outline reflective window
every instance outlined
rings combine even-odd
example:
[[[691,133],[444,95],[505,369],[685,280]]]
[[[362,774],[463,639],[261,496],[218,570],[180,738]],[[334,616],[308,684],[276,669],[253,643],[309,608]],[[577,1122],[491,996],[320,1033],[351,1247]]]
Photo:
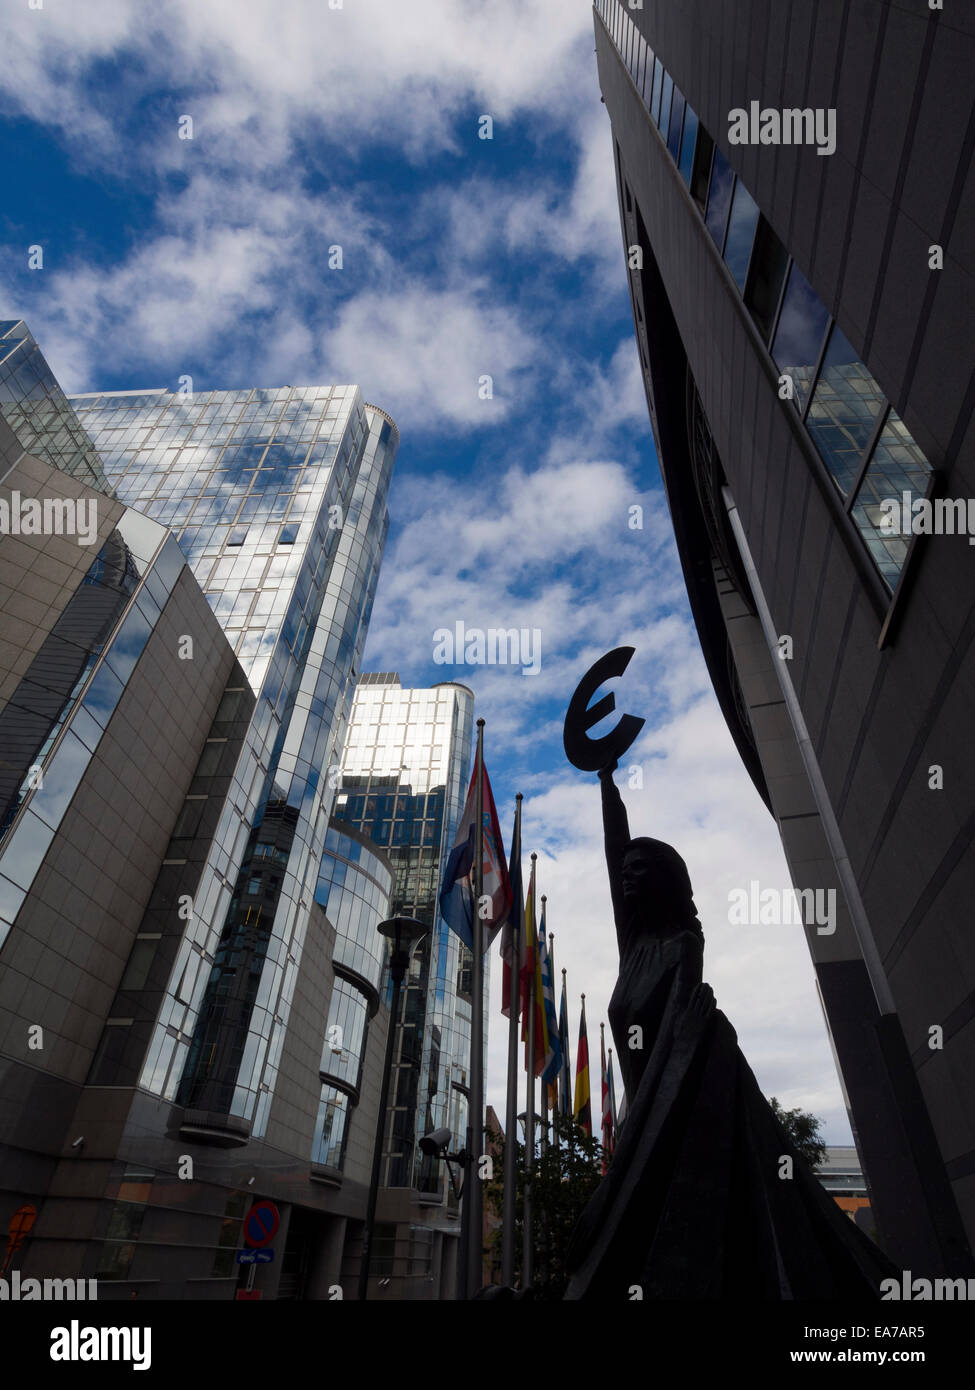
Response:
[[[655,122],[659,125],[659,111],[663,79],[663,69],[659,58],[655,58],[653,70],[653,82],[650,109],[651,115]]]
[[[678,89],[674,87],[667,139],[668,149],[673,159],[677,161],[679,152],[685,103],[685,99]]]
[[[311,1158],[312,1163],[319,1166],[341,1169],[344,1162],[345,1139],[350,1105],[350,1096],[334,1087],[323,1086],[316,1125],[315,1138]]]
[[[27,892],[0,874],[0,920],[0,945],[2,945],[7,933],[7,926],[2,924],[12,924],[20,909]]]
[[[646,50],[646,59],[642,73],[641,90],[641,95],[645,105],[650,106],[652,98],[654,67],[654,52],[647,45]]]
[[[151,634],[151,628],[148,620],[135,604],[122,624],[105,658],[123,684],[127,683]]]
[[[806,423],[819,452],[843,495],[847,495],[857,476],[864,449],[871,439],[884,398],[879,386],[838,327],[834,325],[809,410]]]
[[[35,793],[31,803],[31,809],[53,828],[57,828],[90,762],[91,752],[69,729],[45,770],[43,784]]]
[[[17,884],[25,889],[29,889],[34,877],[44,858],[54,836],[55,831],[38,817],[28,808],[20,819],[5,848],[3,863],[5,874]]]
[[[638,90],[641,90],[647,51],[646,44],[640,32],[634,29],[634,49],[630,66],[630,71]]]
[[[792,376],[796,402],[801,411],[808,397],[810,385],[819,357],[829,317],[824,306],[797,266],[792,265],[772,349],[772,355],[781,372]]]
[[[0,715],[0,837],[8,828],[34,783],[30,769],[43,764],[61,728],[76,709],[77,696],[129,600],[139,577],[135,561],[117,529],[109,536],[43,642]],[[146,620],[139,614],[137,623],[145,626]],[[162,529],[155,527],[157,541]]]
[[[740,179],[736,183],[732,202],[724,253],[724,258],[740,290],[744,287],[759,214],[757,206]]]
[[[692,196],[702,211],[706,207],[714,146],[713,140],[702,125],[699,129],[695,150],[690,187]]]
[[[85,695],[82,707],[89,713],[96,722],[105,728],[120,698],[123,687],[121,681],[107,665],[103,665],[92,681]]]
[[[760,216],[757,230],[748,281],[744,296],[745,301],[764,340],[768,341],[782,289],[788,263],[788,254],[785,248],[765,218]]]
[[[907,553],[909,538],[881,529],[884,512],[880,504],[889,498],[902,501],[904,492],[910,494],[909,500],[926,495],[931,469],[926,457],[895,410],[891,406],[852,509],[852,515],[884,579],[892,590],[895,586]]]
[[[697,134],[698,130],[698,119],[696,114],[690,106],[686,104],[682,139],[680,148],[679,169],[686,185],[690,186],[693,168]]]
[[[366,1040],[368,1020],[368,1006],[364,997],[350,982],[336,975],[329,1008],[325,1040],[320,1063],[320,1072],[345,1082],[354,1087],[358,1086]]]
[[[735,177],[734,172],[719,149],[715,149],[707,202],[706,225],[719,250],[723,249],[725,233]]]
[[[661,104],[658,122],[658,126],[664,134],[665,138],[669,127],[669,123],[673,91],[673,80],[669,73],[664,72],[662,88]]]

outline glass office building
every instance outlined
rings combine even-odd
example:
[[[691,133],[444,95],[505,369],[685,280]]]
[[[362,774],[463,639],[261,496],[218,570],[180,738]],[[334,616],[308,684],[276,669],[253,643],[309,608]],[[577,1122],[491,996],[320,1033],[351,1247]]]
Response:
[[[35,1233],[18,1257],[25,1272],[97,1277],[100,1298],[232,1298],[243,1275],[234,1257],[248,1203],[260,1197],[280,1206],[279,1260],[258,1272],[264,1298],[326,1297],[337,1282],[353,1290],[376,1126],[388,1011],[382,1000],[383,941],[375,928],[389,913],[394,868],[381,848],[352,826],[330,824],[341,754],[389,522],[386,504],[398,436],[391,420],[350,386],[179,395],[147,391],[76,397],[77,416],[24,328],[1,324],[0,499],[11,516],[15,497],[89,508],[93,544],[73,534],[9,534],[0,539],[0,797],[0,1214],[37,1206]],[[31,1027],[44,1030],[43,1055],[26,1050]],[[179,1170],[187,1154],[199,1165],[191,1184]],[[96,1133],[97,1144],[69,1147],[67,1139]]]
[[[363,674],[357,689],[343,759],[335,816],[369,837],[385,851],[393,867],[391,914],[415,917],[431,928],[416,949],[403,993],[394,1053],[381,1182],[387,1188],[414,1188],[431,1193],[444,1191],[444,1168],[421,1155],[417,1141],[436,1128],[451,1128],[457,1149],[463,1145],[467,1126],[471,1007],[471,957],[439,913],[438,896],[443,870],[462,811],[472,753],[473,695],[467,687],[450,682],[427,689],[405,689],[394,673]]]
[[[388,528],[387,497],[398,438],[393,422],[380,409],[364,404],[356,387],[285,388],[278,390],[218,391],[185,395],[161,391],[71,397],[71,402],[96,446],[115,493],[173,531],[241,665],[257,702],[221,816],[140,1078],[141,1087],[185,1106],[187,1133],[241,1139],[264,1134],[299,970],[310,904],[314,899],[334,794],[328,770],[337,766]],[[185,805],[178,833],[192,838],[206,809],[206,797]],[[209,756],[216,767],[222,750],[214,744]]]
[[[24,450],[42,459],[55,468],[102,492],[110,492],[97,452],[56,380],[36,342],[22,320],[0,320],[0,412],[17,436]]]
[[[920,534],[889,524],[890,503],[920,511],[933,497],[963,509],[975,486],[970,339],[975,266],[965,232],[973,213],[969,81],[975,37],[926,6],[913,13],[854,0],[843,6],[759,6],[748,0],[624,3],[596,0],[593,16],[599,83],[610,125],[626,280],[656,449],[691,609],[717,699],[756,789],[776,819],[795,886],[836,892],[835,930],[804,932],[881,1240],[900,1265],[941,1275],[967,1271],[975,1228],[975,1110],[963,1080],[975,1064],[975,947],[954,924],[975,890],[975,858],[970,799],[944,791],[975,786],[975,754],[968,732],[975,677],[975,578],[966,534]],[[939,1019],[944,1047],[931,1047],[927,1029]],[[817,140],[823,119],[834,136]]]

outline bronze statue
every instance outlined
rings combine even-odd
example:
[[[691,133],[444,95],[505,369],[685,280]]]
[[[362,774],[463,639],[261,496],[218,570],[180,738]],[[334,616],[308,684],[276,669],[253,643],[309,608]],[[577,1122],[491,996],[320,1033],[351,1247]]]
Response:
[[[630,837],[625,807],[612,779],[615,760],[600,771],[607,866],[620,954],[620,974],[608,1009],[628,1106],[608,1171],[576,1227],[569,1253],[567,1299],[801,1299],[878,1298],[879,1281],[896,1273],[887,1258],[835,1205],[774,1116],[737,1044],[737,1036],[702,977],[704,939],[685,862],[671,846],[658,840]],[[632,741],[620,724],[601,744],[617,758]],[[574,702],[566,733],[567,750],[581,739],[583,713]],[[611,710],[611,697],[595,709]]]

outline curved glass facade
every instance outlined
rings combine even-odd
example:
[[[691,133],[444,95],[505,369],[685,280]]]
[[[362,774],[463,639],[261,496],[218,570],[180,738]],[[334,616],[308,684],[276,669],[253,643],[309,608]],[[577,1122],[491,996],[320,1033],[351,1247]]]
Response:
[[[364,675],[357,689],[343,760],[342,785],[335,816],[352,824],[386,850],[395,872],[391,913],[409,915],[429,924],[430,930],[416,948],[402,994],[392,1066],[390,1107],[381,1180],[385,1186],[416,1186],[423,1190],[436,1190],[443,1182],[442,1166],[421,1156],[417,1140],[432,1129],[450,1127],[460,1148],[464,1138],[457,1088],[468,1086],[470,1044],[470,954],[440,916],[438,894],[443,869],[461,815],[472,749],[473,694],[461,684],[447,683],[428,689],[404,689],[392,674]],[[391,987],[387,977],[383,988],[388,998]]]
[[[374,850],[332,825],[326,834],[325,855],[314,895],[337,932],[333,960],[365,978],[379,992],[386,953],[386,941],[375,929],[388,913],[393,880],[392,870]]]
[[[320,1073],[334,1078],[358,1090],[369,1014],[369,1002],[360,990],[343,977],[336,977],[330,1002],[325,1040],[320,1066]]]
[[[320,1069],[323,1082],[311,1159],[312,1165],[341,1169],[344,1161],[344,1144],[349,1114],[358,1097],[371,1013],[375,1012],[386,952],[386,939],[376,929],[389,914],[393,875],[388,861],[371,845],[332,823],[326,835],[326,849],[315,896],[336,933],[332,959],[338,973],[343,968],[355,973],[355,980],[336,973],[327,1019]]]

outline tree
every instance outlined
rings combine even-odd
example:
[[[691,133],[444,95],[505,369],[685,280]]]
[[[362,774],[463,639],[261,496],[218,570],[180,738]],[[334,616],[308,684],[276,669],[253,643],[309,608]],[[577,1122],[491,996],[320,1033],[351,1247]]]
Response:
[[[550,1141],[545,1151],[536,1153],[533,1176],[534,1276],[531,1284],[538,1299],[561,1300],[568,1283],[565,1259],[572,1232],[580,1215],[601,1180],[602,1147],[597,1140],[588,1136],[571,1118],[557,1115],[553,1118],[555,1141],[549,1129]],[[516,1137],[517,1155],[516,1284],[522,1283],[523,1213],[525,1158],[525,1146]],[[492,1131],[501,1156],[494,1161],[494,1177],[485,1187],[485,1200],[500,1220],[503,1208],[503,1155],[506,1138]],[[500,1246],[502,1232],[500,1228],[491,1237]]]
[[[824,1163],[827,1155],[827,1145],[821,1135],[822,1121],[810,1112],[805,1112],[798,1108],[787,1111],[782,1108],[774,1095],[769,1102],[773,1113],[782,1125],[794,1145],[806,1160],[814,1172]]]

